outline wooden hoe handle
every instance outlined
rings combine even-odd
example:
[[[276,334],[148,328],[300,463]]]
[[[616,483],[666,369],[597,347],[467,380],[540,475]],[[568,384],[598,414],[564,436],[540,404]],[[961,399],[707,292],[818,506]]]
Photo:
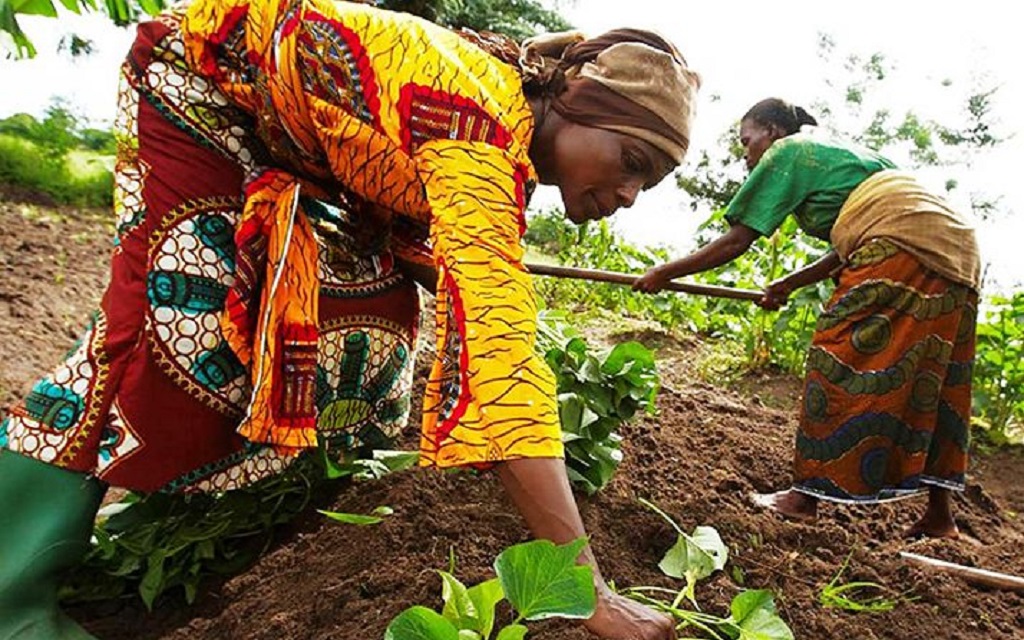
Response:
[[[638,276],[626,273],[541,264],[525,264],[531,274],[603,282],[632,285]],[[665,290],[715,297],[754,301],[762,299],[763,295],[761,291],[710,285],[705,285],[672,281],[666,283]]]

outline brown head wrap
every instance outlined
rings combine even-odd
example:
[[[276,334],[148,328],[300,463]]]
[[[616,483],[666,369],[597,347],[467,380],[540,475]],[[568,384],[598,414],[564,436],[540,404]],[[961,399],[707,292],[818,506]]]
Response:
[[[520,62],[528,81],[543,87],[543,93],[552,97],[552,106],[560,115],[579,124],[617,131],[647,141],[661,150],[677,164],[681,163],[688,147],[696,92],[700,85],[699,75],[687,68],[684,58],[672,44],[654,32],[634,29],[618,29],[588,40],[577,32],[546,34],[524,42]]]

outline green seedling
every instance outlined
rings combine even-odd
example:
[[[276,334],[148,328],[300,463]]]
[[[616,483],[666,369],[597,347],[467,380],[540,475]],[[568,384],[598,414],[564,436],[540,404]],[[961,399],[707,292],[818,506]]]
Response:
[[[724,568],[728,559],[728,549],[714,527],[697,526],[691,534],[686,534],[673,519],[652,503],[642,498],[638,500],[666,520],[677,531],[677,541],[669,550],[659,564],[659,568],[668,576],[686,580],[686,587],[679,592],[672,606],[677,606],[684,596],[698,609],[694,594],[696,582]]]
[[[829,583],[824,586],[819,594],[819,603],[826,608],[834,608],[857,613],[877,613],[891,611],[898,605],[899,598],[892,598],[884,596],[891,591],[878,583],[867,581],[857,581],[845,583],[840,583],[841,577],[849,565],[853,553],[852,550]]]
[[[441,571],[443,608],[440,613],[422,606],[415,606],[405,610],[390,623],[386,631],[385,640],[490,640],[495,627],[495,607],[503,600],[507,600],[515,612],[513,621],[498,630],[495,640],[523,640],[528,630],[524,622],[558,617],[580,619],[591,617],[597,603],[591,567],[577,564],[578,556],[588,542],[582,538],[561,546],[545,540],[537,540],[513,546],[501,553],[494,562],[496,577],[468,588],[449,572]]]
[[[695,598],[695,583],[725,567],[728,560],[728,549],[714,527],[697,527],[692,534],[686,534],[678,524],[651,502],[641,498],[640,502],[663,517],[677,533],[677,541],[664,556],[658,567],[668,576],[686,580],[686,585],[679,591],[660,587],[642,586],[623,590],[623,594],[672,616],[678,623],[677,630],[681,631],[691,627],[704,633],[706,637],[718,640],[793,640],[793,633],[777,613],[772,592],[765,590],[744,590],[733,598],[728,618],[700,611]],[[733,566],[733,575],[737,582],[743,582],[742,571]],[[695,610],[683,608],[684,600],[689,601]]]

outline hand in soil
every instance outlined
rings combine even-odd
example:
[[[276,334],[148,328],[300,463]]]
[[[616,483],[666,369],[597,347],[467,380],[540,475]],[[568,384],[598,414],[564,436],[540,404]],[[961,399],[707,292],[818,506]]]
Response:
[[[606,587],[599,587],[596,609],[592,617],[584,622],[584,626],[593,634],[605,640],[675,640],[676,636],[673,622],[670,618],[634,601],[612,592]]]
[[[817,499],[791,489],[772,493],[764,494],[758,493],[752,494],[751,498],[756,505],[773,510],[786,517],[797,520],[806,521],[812,521],[816,519],[817,513]]]

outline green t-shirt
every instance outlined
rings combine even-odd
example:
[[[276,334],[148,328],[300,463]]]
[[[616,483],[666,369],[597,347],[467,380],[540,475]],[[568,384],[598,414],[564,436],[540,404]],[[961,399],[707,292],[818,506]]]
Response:
[[[776,141],[765,153],[728,206],[725,217],[730,224],[743,224],[766,236],[771,235],[784,221],[787,215],[793,214],[801,228],[810,235],[827,241],[832,227],[844,202],[852,191],[869,176],[881,170],[896,168],[891,161],[866,148],[821,137],[817,134],[798,133]]]

